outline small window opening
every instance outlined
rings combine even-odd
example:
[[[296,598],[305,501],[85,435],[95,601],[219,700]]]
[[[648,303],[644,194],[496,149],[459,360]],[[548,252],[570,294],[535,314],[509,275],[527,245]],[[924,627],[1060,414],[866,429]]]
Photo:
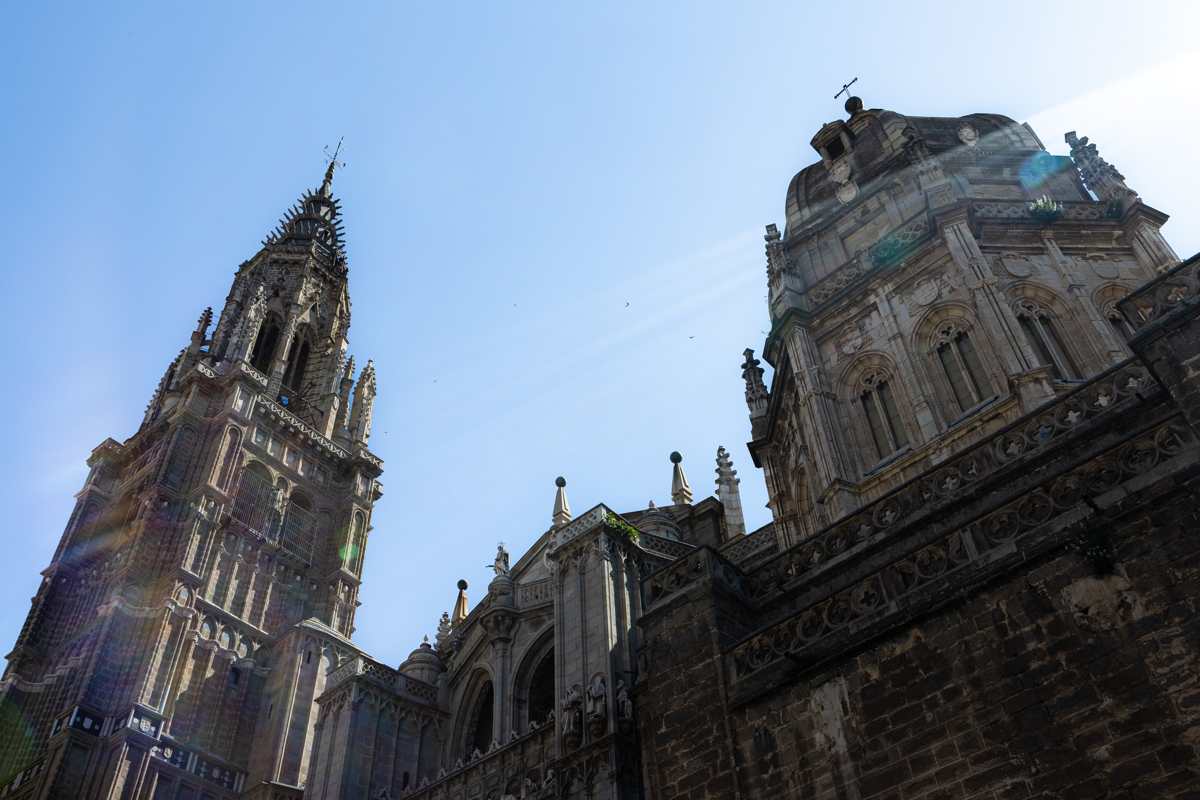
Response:
[[[311,663],[312,655],[312,650],[307,650],[305,657],[305,664]]]
[[[237,667],[230,668],[229,679],[230,685],[235,686],[239,685],[240,681],[240,671]]]
[[[830,160],[834,160],[842,156],[846,151],[844,143],[840,137],[829,140],[825,147],[826,153]]]

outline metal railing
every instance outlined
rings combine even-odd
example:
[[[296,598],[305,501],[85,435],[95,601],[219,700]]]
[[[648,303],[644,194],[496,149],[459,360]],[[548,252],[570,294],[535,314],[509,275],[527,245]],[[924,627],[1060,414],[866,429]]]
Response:
[[[270,480],[249,470],[243,470],[239,479],[231,510],[232,520],[245,529],[277,545],[290,554],[308,563],[312,562],[315,547],[317,528],[317,515],[293,502],[283,502],[279,490],[271,484]]]

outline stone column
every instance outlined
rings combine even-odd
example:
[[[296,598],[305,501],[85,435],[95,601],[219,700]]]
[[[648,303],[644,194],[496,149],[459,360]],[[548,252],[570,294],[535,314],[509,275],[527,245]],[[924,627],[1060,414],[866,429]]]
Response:
[[[1042,231],[1041,237],[1051,262],[1060,275],[1073,302],[1073,306],[1082,310],[1107,355],[1105,363],[1096,365],[1098,372],[1111,365],[1124,360],[1126,356],[1125,350],[1094,300],[1085,283],[1077,274],[1075,264],[1063,254],[1056,241],[1051,229],[1047,228]]]
[[[816,481],[818,502],[827,506],[830,519],[837,519],[853,510],[857,505],[856,497],[849,491],[846,485],[850,474],[841,425],[838,419],[835,397],[829,385],[818,349],[807,327],[799,323],[793,323],[786,334],[786,347],[794,375],[801,418],[809,451],[810,479]]]

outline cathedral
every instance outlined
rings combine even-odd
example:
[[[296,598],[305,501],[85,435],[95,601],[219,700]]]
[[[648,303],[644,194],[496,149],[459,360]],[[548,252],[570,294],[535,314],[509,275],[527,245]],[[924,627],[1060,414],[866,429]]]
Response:
[[[1181,262],[1159,232],[1167,216],[1144,202],[1087,137],[1066,133],[1070,156],[1051,156],[1031,127],[994,113],[940,119],[867,108],[854,96],[810,141],[816,158],[787,184],[783,225],[764,230],[770,332],[759,350],[741,354],[750,453],[766,484],[772,522],[747,532],[733,462],[724,447],[715,450],[715,492],[697,496],[678,453],[671,453],[671,505],[572,511],[562,477],[525,553],[497,549],[487,590],[459,581],[457,598],[428,640],[399,665],[379,663],[353,642],[358,591],[384,464],[370,449],[376,367],[349,356],[348,268],[332,161],[319,187],[304,194],[236,275],[219,316],[207,309],[154,391],[139,429],[125,441],[102,441],[0,679],[0,797],[111,800],[646,800],[728,798],[1060,800],[1200,797],[1200,257]]]

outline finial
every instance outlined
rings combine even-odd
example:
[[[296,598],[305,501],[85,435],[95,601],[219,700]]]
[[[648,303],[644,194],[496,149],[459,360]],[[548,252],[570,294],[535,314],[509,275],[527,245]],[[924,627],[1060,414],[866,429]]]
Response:
[[[716,455],[716,494],[724,507],[726,526],[726,538],[745,534],[745,524],[739,489],[740,483],[728,452],[723,446],[719,446]]]
[[[452,626],[457,625],[465,619],[468,614],[468,602],[466,592],[468,585],[467,580],[461,579],[457,581],[458,592],[456,600],[451,616],[450,622]]]
[[[672,501],[676,504],[681,505],[690,504],[693,498],[692,491],[681,466],[682,456],[678,451],[673,451],[670,455],[670,460],[673,465],[673,471],[671,493]]]
[[[1126,185],[1124,176],[1114,167],[1099,155],[1097,146],[1089,141],[1087,136],[1079,137],[1074,130],[1064,135],[1065,142],[1071,147],[1070,155],[1085,186],[1100,200],[1112,203],[1122,212],[1139,199],[1137,194]]]
[[[766,411],[769,395],[763,379],[764,370],[761,368],[759,360],[754,357],[754,349],[746,348],[743,353],[744,359],[741,369],[745,385],[745,397],[752,418],[758,416]]]
[[[197,332],[203,335],[205,334],[212,321],[213,315],[213,311],[212,307],[206,307],[200,316],[197,323]]]
[[[342,380],[345,381],[352,381],[355,368],[355,360],[353,354],[346,360]]]
[[[862,98],[855,96],[849,96],[844,105],[845,111],[852,116],[862,111],[864,105]]]
[[[428,647],[430,642],[429,638],[427,634],[424,634],[422,640],[422,646]]]
[[[558,528],[570,522],[573,518],[565,490],[566,484],[566,479],[559,475],[555,480],[556,491],[552,515],[552,524],[554,528]]]
[[[331,193],[331,186],[334,174],[336,168],[340,166],[344,167],[345,163],[338,160],[342,143],[344,137],[340,137],[335,149],[331,155],[327,145],[324,149],[328,162],[320,192],[328,197]]]

